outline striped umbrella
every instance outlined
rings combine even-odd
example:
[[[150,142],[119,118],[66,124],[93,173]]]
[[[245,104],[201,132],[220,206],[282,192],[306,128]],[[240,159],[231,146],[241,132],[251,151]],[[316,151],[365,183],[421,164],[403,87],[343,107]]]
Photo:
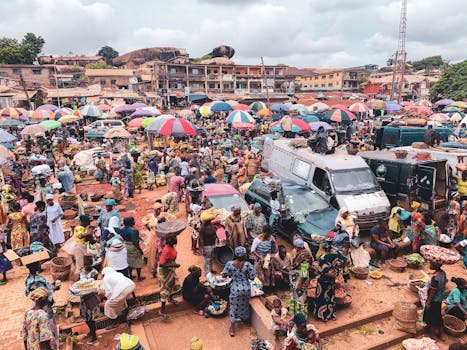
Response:
[[[305,115],[309,112],[307,107],[302,104],[291,104],[293,105],[289,106],[289,111],[296,111],[301,115]]]
[[[422,99],[418,101],[413,104],[417,106],[432,107],[432,103],[429,101],[425,99]]]
[[[161,115],[155,118],[148,118],[144,121],[143,120],[142,126],[145,127],[145,131],[152,133],[158,133],[160,128],[168,119],[172,119],[175,118],[174,116],[169,114],[164,114],[166,115]],[[151,119],[151,121],[148,125],[144,126],[146,122],[147,119]]]
[[[339,109],[344,110],[348,110],[350,109],[346,106],[342,104],[333,104],[335,105],[331,105],[331,109]]]
[[[0,116],[5,117],[9,117],[13,119],[19,120],[19,118],[22,114],[23,115],[27,114],[27,111],[21,108],[17,108],[9,107],[10,108],[5,108],[0,110]]]
[[[263,109],[261,109],[261,110],[257,112],[257,116],[258,115],[264,118],[268,117],[272,117],[272,111],[267,108]]]
[[[206,106],[204,105],[199,108],[200,115],[201,114],[203,116],[208,116],[211,112],[210,106]]]
[[[101,109],[100,110],[98,106],[88,104],[80,108],[80,112],[81,116],[94,117],[100,117],[102,114],[103,113]]]
[[[464,109],[467,109],[467,103],[462,101],[456,101],[452,103],[447,106],[453,107],[456,107]]]
[[[190,136],[196,136],[196,129],[193,124],[185,119],[181,118],[170,118],[165,121],[158,131],[160,135],[177,137]]]
[[[40,106],[36,109],[39,110],[48,110],[52,112],[55,112],[58,108],[57,106],[50,104],[45,104]]]
[[[317,102],[315,103],[314,103],[309,106],[308,105],[308,110],[312,113],[320,112],[329,110],[331,108],[326,104],[321,102]]]
[[[141,126],[144,128],[146,128],[152,123],[156,120],[156,117],[148,117],[150,118],[146,118],[142,121]]]
[[[53,114],[53,112],[52,111],[48,109],[44,109],[40,110],[41,109],[36,109],[31,115],[31,120],[41,121],[44,120],[48,120],[52,118]]]
[[[50,118],[52,119],[50,120],[57,120],[66,115],[73,115],[74,113],[74,111],[70,108],[65,107],[63,108],[58,109],[54,112],[53,112]]]
[[[443,113],[434,113],[436,114],[432,114],[429,118],[429,120],[436,122],[445,123],[449,122],[450,120],[449,116]]]
[[[460,112],[461,110],[460,108],[453,106],[447,106],[441,110],[444,112]]]
[[[448,117],[449,117],[451,122],[459,122],[463,120],[466,115],[466,114],[459,112],[450,112],[452,113],[448,113]]]
[[[449,105],[454,102],[454,100],[448,99],[444,99],[437,101],[435,104],[435,106],[445,106]]]
[[[323,121],[330,122],[336,122],[340,123],[345,122],[349,122],[356,119],[356,117],[352,112],[338,109],[334,109],[324,113],[323,117]]]
[[[45,127],[48,130],[52,130],[61,127],[62,124],[60,122],[51,120],[44,120],[37,125]]]
[[[81,117],[71,114],[72,115],[67,115],[63,116],[57,120],[59,122],[63,124],[70,123],[81,119]]]
[[[302,132],[311,130],[311,128],[309,124],[302,120],[298,118],[289,118],[291,119],[292,127],[292,132]],[[271,124],[270,129],[273,132],[284,132],[283,128],[282,127],[282,123],[284,120],[284,118],[280,120]]]
[[[245,130],[252,130],[256,128],[256,126],[255,124],[247,123],[233,123],[232,126],[232,128],[236,129]]]
[[[139,128],[142,126],[142,122],[146,119],[144,118],[134,118],[127,124],[128,128]]]
[[[369,110],[368,106],[364,103],[360,102],[356,102],[349,106],[348,110],[352,112],[357,113],[357,112],[362,113],[369,112]]]
[[[387,107],[385,102],[381,100],[374,100],[370,103],[370,107],[375,110],[385,110],[386,108]]]
[[[226,121],[230,124],[237,123],[237,124],[244,123],[254,124],[255,122],[254,118],[247,112],[243,111],[233,111],[228,116]]]
[[[233,109],[233,110],[237,111],[236,110],[248,111],[250,110],[250,106],[249,106],[245,104],[238,104],[234,106]]]
[[[262,109],[267,108],[266,104],[263,102],[259,101],[255,101],[249,105],[250,109],[256,112],[257,112]]]
[[[211,105],[210,107],[212,112],[227,112],[232,110],[232,106],[227,103],[222,101],[214,101]]]

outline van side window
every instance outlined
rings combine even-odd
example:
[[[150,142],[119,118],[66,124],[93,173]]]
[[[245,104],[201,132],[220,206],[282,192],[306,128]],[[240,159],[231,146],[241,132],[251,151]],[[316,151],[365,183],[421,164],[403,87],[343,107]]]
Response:
[[[310,164],[299,159],[295,159],[293,164],[292,171],[293,174],[307,181],[311,167],[311,164]]]
[[[313,184],[318,188],[324,192],[328,194],[332,193],[331,192],[331,188],[328,175],[327,174],[324,170],[320,168],[316,168],[313,177]]]

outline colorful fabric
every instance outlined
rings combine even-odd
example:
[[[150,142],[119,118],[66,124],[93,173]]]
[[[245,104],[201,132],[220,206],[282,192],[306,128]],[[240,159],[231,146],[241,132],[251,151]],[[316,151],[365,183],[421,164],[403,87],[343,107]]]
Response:
[[[160,291],[160,297],[162,302],[165,302],[176,293],[180,292],[181,288],[174,267],[159,267],[158,272],[158,276]]]
[[[30,224],[29,228],[30,242],[42,242],[42,238],[43,236],[47,238],[48,238],[48,234],[47,219],[44,211],[40,213],[30,215]],[[46,245],[45,241],[44,243],[43,241],[44,245]]]
[[[286,350],[319,350],[319,343],[316,341],[312,341],[308,338],[301,338],[297,333],[297,329],[295,326],[288,334],[284,342]],[[311,324],[307,324],[306,328],[308,334],[317,333],[317,329]]]
[[[79,225],[74,228],[74,238],[76,243],[78,244],[82,244],[82,245],[86,244],[86,237],[84,237],[88,235],[87,229],[84,227]],[[82,236],[82,238],[79,237]]]
[[[100,309],[100,303],[101,301],[97,293],[90,293],[80,297],[80,316],[87,322],[94,320],[101,314]],[[83,268],[80,272],[80,280],[87,279],[94,279],[98,274],[97,270],[93,269],[87,273]]]
[[[133,166],[134,170],[134,182],[135,186],[140,186],[144,185],[144,181],[142,173],[142,168],[141,164],[137,163],[136,162]]]
[[[263,213],[261,213],[258,215],[252,213],[247,216],[245,223],[245,226],[250,237],[254,239],[255,238],[260,234],[262,233],[263,226],[267,224],[266,218],[265,217]]]
[[[21,333],[26,344],[26,350],[41,350],[41,343],[45,342],[49,342],[51,350],[58,349],[58,343],[54,335],[54,330],[50,328],[50,323],[48,317],[47,312],[41,309],[36,310],[32,309],[26,312]]]
[[[20,212],[9,213],[8,217],[11,223],[11,245],[13,250],[21,248],[30,245],[30,239],[24,219],[24,214]]]

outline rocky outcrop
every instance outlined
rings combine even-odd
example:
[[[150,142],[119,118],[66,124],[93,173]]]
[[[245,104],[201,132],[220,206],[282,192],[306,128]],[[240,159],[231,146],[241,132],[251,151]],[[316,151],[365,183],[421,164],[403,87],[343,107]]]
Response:
[[[215,57],[224,57],[224,56],[230,59],[231,58],[234,56],[235,52],[234,48],[231,47],[226,45],[222,45],[213,49],[210,55],[214,58]]]
[[[153,48],[148,48],[132,51],[123,55],[119,56],[113,60],[113,64],[118,67],[123,65],[132,66],[138,66],[148,61],[156,60],[165,61],[169,61],[176,58],[181,56],[188,57],[188,55],[185,49],[172,47],[155,47]]]

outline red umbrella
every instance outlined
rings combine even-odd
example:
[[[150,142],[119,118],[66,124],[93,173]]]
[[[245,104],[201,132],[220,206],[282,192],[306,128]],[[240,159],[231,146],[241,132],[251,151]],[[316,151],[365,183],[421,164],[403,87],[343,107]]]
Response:
[[[5,108],[1,110],[0,111],[0,116],[5,117],[10,117],[10,118],[18,120],[21,115],[26,115],[27,113],[27,111],[21,108],[15,108],[11,107],[9,108]]]
[[[252,130],[256,128],[257,127],[253,124],[249,123],[233,123],[232,126],[233,128],[245,130]]]
[[[196,130],[192,123],[191,123],[185,119],[181,118],[171,118],[166,121],[160,128],[158,132],[160,135],[180,137],[187,136],[196,136]]]
[[[246,111],[250,110],[250,107],[248,105],[242,104],[238,104],[234,106],[233,105],[233,110],[239,110]]]
[[[47,109],[37,109],[37,110],[33,112],[31,116],[31,120],[35,120],[40,121],[45,120],[49,120],[51,116],[53,113],[51,110]]]
[[[346,111],[350,109],[346,106],[341,104],[336,104],[334,105],[333,106],[332,104],[331,109],[337,109],[346,110]]]

